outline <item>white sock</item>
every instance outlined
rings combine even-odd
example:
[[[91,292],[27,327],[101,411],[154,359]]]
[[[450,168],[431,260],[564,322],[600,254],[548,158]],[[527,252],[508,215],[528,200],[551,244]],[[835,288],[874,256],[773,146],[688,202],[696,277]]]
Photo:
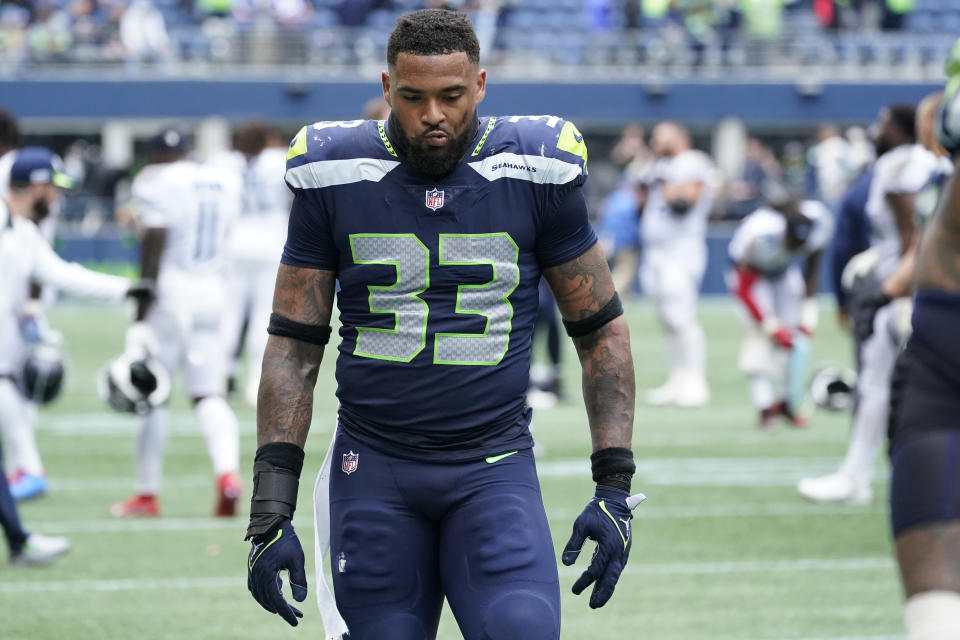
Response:
[[[960,594],[952,591],[940,590],[923,592],[911,597],[906,601],[904,609],[907,640],[955,640],[960,637]]]
[[[211,396],[203,399],[196,405],[195,411],[202,428],[215,474],[219,476],[224,473],[237,471],[239,466],[238,422],[235,415],[223,397]]]
[[[773,383],[769,376],[764,376],[754,375],[749,377],[749,389],[751,400],[754,405],[757,409],[765,409],[771,407],[774,401],[774,392]]]
[[[8,449],[6,467],[9,471],[23,470],[34,475],[43,475],[44,471],[35,440],[32,423],[36,415],[35,408],[31,411],[30,403],[22,395],[12,380],[3,377],[0,381],[0,429]]]
[[[137,443],[136,473],[137,477],[137,493],[145,495],[156,495],[161,488],[163,471],[163,461],[167,439],[168,413],[167,408],[163,406],[152,409],[143,419]]]

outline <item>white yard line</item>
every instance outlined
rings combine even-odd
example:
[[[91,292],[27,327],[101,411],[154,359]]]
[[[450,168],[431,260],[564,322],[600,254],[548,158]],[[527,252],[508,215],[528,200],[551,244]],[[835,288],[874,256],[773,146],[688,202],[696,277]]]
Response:
[[[669,576],[735,574],[762,574],[817,571],[821,572],[893,570],[893,560],[885,557],[865,557],[861,558],[815,558],[791,560],[645,564],[639,563],[628,565],[624,571],[629,574]],[[243,576],[218,576],[214,577],[54,581],[0,581],[0,593],[100,591],[134,591],[164,589],[175,589],[240,588],[244,583]],[[562,575],[579,575],[584,567],[559,567]]]

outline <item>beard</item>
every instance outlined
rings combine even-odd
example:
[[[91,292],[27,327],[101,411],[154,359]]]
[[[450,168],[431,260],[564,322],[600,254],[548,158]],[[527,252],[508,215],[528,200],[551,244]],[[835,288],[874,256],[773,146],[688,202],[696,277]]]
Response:
[[[412,137],[408,136],[393,111],[389,117],[389,127],[396,135],[395,145],[413,171],[433,180],[441,180],[453,171],[476,135],[478,128],[477,110],[473,109],[459,124],[463,125],[472,120],[471,126],[467,126],[462,134],[454,139],[448,128],[441,126],[434,127]],[[447,135],[450,141],[443,149],[430,148],[426,143],[426,135],[436,131],[441,131]]]
[[[34,204],[31,211],[31,218],[35,223],[39,223],[46,219],[50,213],[51,207],[49,203],[43,198],[39,198]]]

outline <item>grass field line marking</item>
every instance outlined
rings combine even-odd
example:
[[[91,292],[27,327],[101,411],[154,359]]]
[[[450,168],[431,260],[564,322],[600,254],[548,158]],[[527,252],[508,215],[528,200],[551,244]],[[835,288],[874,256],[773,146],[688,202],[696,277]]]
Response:
[[[885,508],[881,505],[870,507],[851,507],[836,505],[821,505],[801,503],[769,503],[765,504],[747,504],[659,507],[643,507],[637,514],[637,521],[706,518],[725,518],[822,515],[841,516],[875,515],[885,513]],[[43,532],[61,534],[91,533],[104,534],[113,533],[162,532],[243,529],[244,524],[229,519],[200,517],[196,518],[112,519],[102,519],[67,521],[53,521],[31,520],[31,524]],[[546,510],[551,521],[568,521],[573,519],[581,512],[577,509],[560,507]],[[313,522],[298,523],[298,528],[312,528]]]
[[[642,575],[708,575],[746,573],[892,570],[893,560],[886,557],[866,558],[814,558],[790,560],[644,564],[630,564],[626,568],[624,573]],[[237,572],[241,575],[231,576],[176,578],[129,579],[54,581],[0,581],[0,593],[95,591],[131,591],[161,589],[188,589],[240,587],[245,583],[241,572]],[[579,575],[584,567],[559,567],[562,575]]]
[[[29,582],[0,582],[0,593],[30,593],[92,591],[101,592],[134,591],[165,589],[195,589],[240,587],[244,585],[244,579],[241,572],[240,576],[178,578],[87,580]]]

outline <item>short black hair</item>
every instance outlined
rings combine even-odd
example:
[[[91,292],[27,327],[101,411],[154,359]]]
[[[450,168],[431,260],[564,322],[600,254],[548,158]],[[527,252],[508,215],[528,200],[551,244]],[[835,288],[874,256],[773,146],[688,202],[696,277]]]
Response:
[[[907,104],[895,104],[888,107],[889,117],[891,121],[901,132],[906,137],[912,142],[915,142],[917,138],[916,125],[916,109],[913,105]]]
[[[479,64],[480,46],[472,24],[467,15],[461,12],[444,9],[424,9],[401,15],[397,20],[396,26],[389,36],[387,48],[387,61],[390,66],[395,65],[399,53],[405,52],[420,56],[442,55],[464,51],[472,64]]]
[[[14,149],[16,149],[22,146],[22,140],[20,131],[15,117],[10,113],[0,107],[0,151]]]

